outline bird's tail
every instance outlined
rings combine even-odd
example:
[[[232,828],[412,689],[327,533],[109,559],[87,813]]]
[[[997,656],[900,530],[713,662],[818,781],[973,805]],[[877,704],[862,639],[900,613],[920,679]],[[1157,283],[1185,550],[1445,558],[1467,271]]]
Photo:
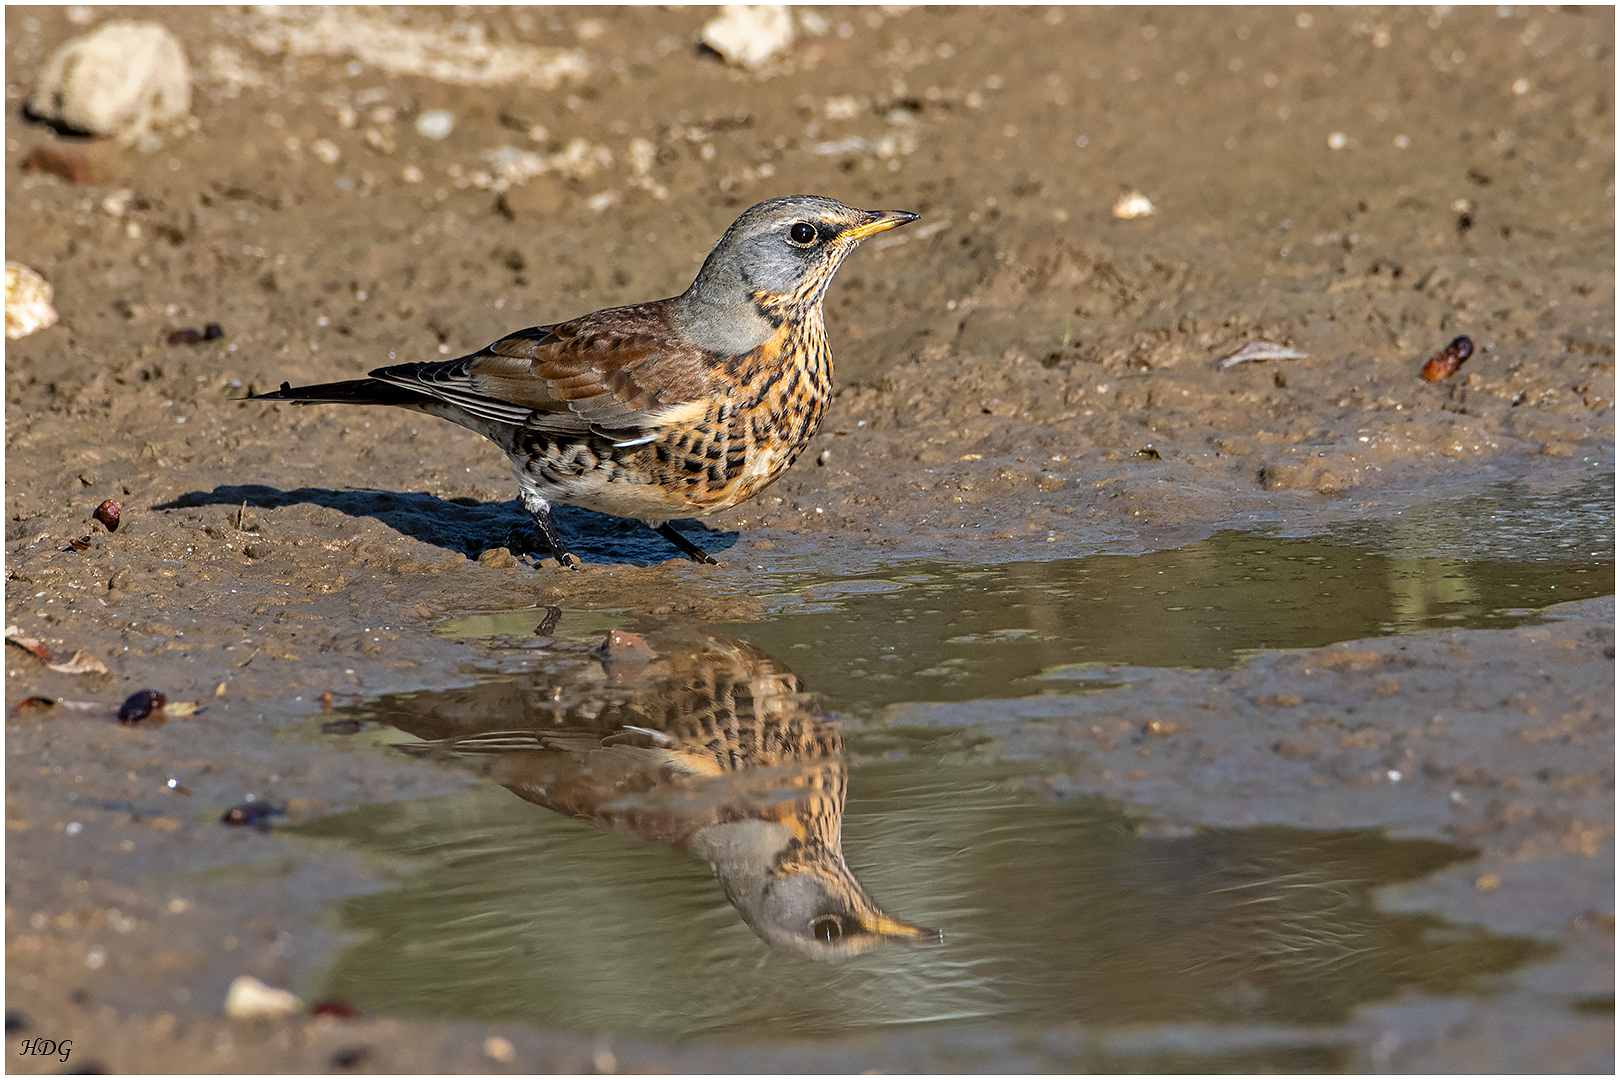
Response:
[[[364,405],[382,405],[413,406],[432,399],[428,396],[403,387],[373,379],[354,380],[293,388],[288,382],[283,382],[278,390],[269,393],[252,395],[237,400],[287,401],[300,404],[337,403]]]

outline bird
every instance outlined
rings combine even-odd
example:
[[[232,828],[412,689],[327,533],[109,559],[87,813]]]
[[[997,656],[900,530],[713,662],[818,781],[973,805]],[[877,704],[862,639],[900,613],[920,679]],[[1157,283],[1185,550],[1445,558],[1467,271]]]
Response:
[[[941,932],[897,920],[877,905],[846,865],[840,839],[846,787],[843,737],[838,723],[824,717],[798,677],[769,654],[740,639],[676,627],[644,635],[615,630],[595,649],[554,640],[546,644],[546,670],[458,691],[383,699],[374,716],[423,741],[398,745],[412,755],[471,763],[492,780],[528,801],[609,831],[639,836],[704,858],[742,920],[767,944],[819,960],[841,959],[893,941],[917,945],[943,941]]]
[[[605,309],[564,322],[521,329],[475,352],[455,359],[377,367],[365,379],[281,389],[241,400],[390,405],[438,416],[486,436],[507,452],[527,512],[559,565],[578,567],[550,513],[555,502],[645,522],[695,562],[714,564],[716,560],[669,524],[674,520],[714,514],[748,500],[777,479],[799,456],[819,427],[832,392],[832,359],[823,319],[823,298],[838,267],[863,239],[918,219],[912,212],[859,210],[824,196],[796,195],[766,200],[745,211],[723,234],[684,293],[666,299]]]

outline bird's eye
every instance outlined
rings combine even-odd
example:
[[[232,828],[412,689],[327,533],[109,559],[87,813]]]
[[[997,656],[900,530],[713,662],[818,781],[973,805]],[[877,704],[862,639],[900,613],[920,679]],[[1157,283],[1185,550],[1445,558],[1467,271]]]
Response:
[[[838,940],[844,935],[843,926],[837,918],[829,916],[817,919],[811,925],[812,936],[820,941],[830,943]]]
[[[790,238],[795,244],[806,246],[814,242],[818,235],[817,229],[811,224],[804,222],[800,222],[793,225],[790,230]]]

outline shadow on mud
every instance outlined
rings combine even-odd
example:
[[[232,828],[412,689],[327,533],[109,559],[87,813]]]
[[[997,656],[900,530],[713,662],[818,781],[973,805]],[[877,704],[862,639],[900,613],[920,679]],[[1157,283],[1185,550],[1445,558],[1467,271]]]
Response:
[[[265,485],[222,485],[210,491],[189,492],[152,509],[165,510],[215,506],[269,509],[306,504],[335,510],[351,517],[371,518],[411,538],[472,558],[491,548],[506,547],[515,554],[531,553],[540,559],[550,554],[519,500],[488,503],[469,498],[445,499],[425,493],[399,493],[372,489],[276,488]],[[638,522],[575,507],[556,505],[553,516],[572,551],[584,561],[646,565],[662,562],[679,555],[672,546]],[[696,520],[682,520],[672,523],[700,547],[713,554],[735,546],[739,533],[713,530]]]

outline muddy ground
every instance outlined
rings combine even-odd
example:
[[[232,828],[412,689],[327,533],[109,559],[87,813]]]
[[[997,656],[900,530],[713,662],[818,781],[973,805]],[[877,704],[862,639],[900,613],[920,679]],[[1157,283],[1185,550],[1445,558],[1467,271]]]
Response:
[[[195,123],[133,147],[66,138],[22,119],[21,106],[50,50],[108,16],[108,9],[7,8],[6,254],[52,282],[61,324],[8,345],[6,363],[6,617],[24,633],[103,661],[107,675],[60,675],[16,647],[7,650],[7,1005],[27,1033],[76,1040],[74,1061],[118,1071],[495,1069],[474,1026],[220,1019],[224,987],[241,972],[296,989],[314,978],[335,940],[319,920],[331,898],[379,885],[377,869],[268,834],[221,829],[217,813],[253,792],[303,821],[356,803],[440,792],[467,781],[416,762],[276,737],[320,697],[455,685],[479,648],[430,636],[441,614],[546,604],[746,620],[757,575],[790,563],[830,574],[920,554],[972,563],[1160,549],[1256,522],[1301,532],[1511,480],[1552,492],[1614,465],[1613,12],[1605,9],[1345,10],[812,9],[790,53],[757,74],[734,70],[695,44],[710,9],[246,13],[216,9],[119,9],[169,26],[192,60]],[[406,412],[238,403],[244,391],[356,376],[381,363],[459,355],[513,329],[681,291],[724,226],[753,201],[798,191],[924,215],[851,256],[827,299],[840,388],[820,437],[773,489],[693,531],[723,565],[696,569],[633,527],[580,511],[559,516],[589,565],[569,575],[522,552],[528,534],[503,457],[477,435]],[[1443,802],[1422,828],[1486,851],[1456,903],[1489,924],[1488,893],[1510,897],[1580,968],[1575,997],[1599,1001],[1612,980],[1613,876],[1612,604],[1566,613],[1547,637],[1435,649],[1447,678],[1481,686],[1479,711],[1522,723],[1470,753],[1501,828],[1479,827],[1479,802]],[[518,1050],[512,1068],[765,1068],[813,1060],[822,1068],[1096,1065],[1060,1040],[987,1043],[968,1056],[917,1035],[815,1048],[658,1047],[502,1028]],[[1370,1017],[1355,1040],[1364,1068],[1612,1068],[1613,1005],[1572,1011],[1541,972],[1513,991],[1546,1036],[1479,1056],[1495,1005],[1386,1038],[1398,1023]],[[113,723],[117,702],[144,686],[209,709],[150,729]],[[1456,377],[1430,385],[1417,376],[1424,359],[1461,333],[1478,349]],[[1159,808],[1161,792],[1113,770],[1062,781]],[[1487,660],[1506,648],[1575,664],[1560,685]],[[21,167],[39,145],[83,155],[89,184]],[[1215,359],[1262,337],[1309,356],[1216,370]],[[1316,796],[1353,818],[1360,782],[1351,769],[1323,769]],[[1576,864],[1543,892],[1513,874],[1545,857]],[[101,703],[102,711],[11,712],[29,696]],[[1377,693],[1377,664],[1343,667],[1344,693]],[[1467,740],[1430,731],[1409,745],[1438,762]],[[436,108],[456,117],[442,142],[418,135],[414,118]],[[104,498],[122,501],[124,526],[110,535],[88,518]],[[1170,789],[1198,771],[1170,754],[1152,766]],[[170,347],[170,332],[213,322],[222,338]],[[1131,190],[1157,209],[1128,221],[1109,212]],[[1203,720],[1244,731],[1246,707]]]

